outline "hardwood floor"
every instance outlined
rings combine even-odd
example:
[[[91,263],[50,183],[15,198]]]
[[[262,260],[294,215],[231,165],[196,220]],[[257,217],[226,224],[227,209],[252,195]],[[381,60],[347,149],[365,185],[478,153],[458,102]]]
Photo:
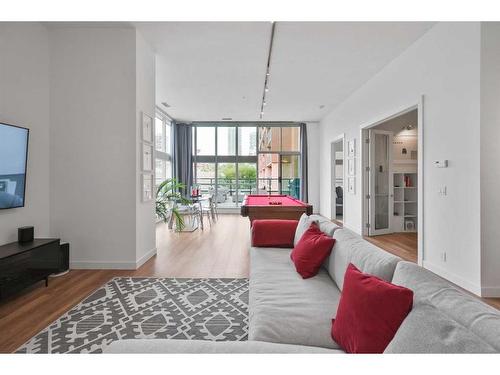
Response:
[[[25,342],[112,278],[118,276],[192,277],[207,278],[248,278],[249,266],[248,250],[250,240],[248,219],[235,215],[220,215],[218,221],[210,227],[207,223],[204,231],[198,230],[191,233],[173,233],[163,224],[157,225],[157,255],[137,270],[72,270],[66,275],[56,278],[51,278],[47,288],[41,282],[13,298],[0,303],[0,353],[13,352]]]
[[[380,235],[371,237],[367,236],[363,236],[366,240],[383,249],[405,260],[417,263],[417,233],[392,233],[394,234]]]

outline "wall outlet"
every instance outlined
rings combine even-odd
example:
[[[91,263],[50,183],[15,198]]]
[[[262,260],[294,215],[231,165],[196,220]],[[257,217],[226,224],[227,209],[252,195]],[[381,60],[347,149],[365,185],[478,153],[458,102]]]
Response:
[[[441,254],[441,258],[442,262],[446,262],[447,258],[447,256],[446,252],[442,252]]]

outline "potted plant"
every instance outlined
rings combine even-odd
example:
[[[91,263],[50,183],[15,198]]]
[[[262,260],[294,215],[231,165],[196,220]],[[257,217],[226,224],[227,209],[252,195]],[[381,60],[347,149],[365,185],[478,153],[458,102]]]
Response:
[[[190,204],[191,201],[183,197],[179,191],[185,189],[185,185],[179,182],[174,178],[170,179],[167,179],[158,186],[156,194],[156,215],[166,223],[170,221],[169,225],[171,228],[172,219],[175,218],[177,230],[183,230],[185,226],[183,217],[179,212],[177,206],[178,203],[185,204]]]

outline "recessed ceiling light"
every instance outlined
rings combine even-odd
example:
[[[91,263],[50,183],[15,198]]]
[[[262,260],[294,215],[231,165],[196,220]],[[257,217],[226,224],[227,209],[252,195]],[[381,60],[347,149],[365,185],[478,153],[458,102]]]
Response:
[[[269,88],[267,87],[265,87],[265,92],[268,92],[269,90]]]
[[[268,104],[264,101],[263,104],[264,106]]]

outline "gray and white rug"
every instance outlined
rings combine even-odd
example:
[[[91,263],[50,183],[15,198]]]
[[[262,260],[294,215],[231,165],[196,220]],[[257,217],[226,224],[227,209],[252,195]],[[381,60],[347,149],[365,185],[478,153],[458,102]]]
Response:
[[[115,340],[128,339],[192,339],[222,341],[240,341],[247,340],[248,328],[248,279],[204,279],[160,278],[114,278],[38,334],[16,351],[20,353],[99,353],[105,345]]]

